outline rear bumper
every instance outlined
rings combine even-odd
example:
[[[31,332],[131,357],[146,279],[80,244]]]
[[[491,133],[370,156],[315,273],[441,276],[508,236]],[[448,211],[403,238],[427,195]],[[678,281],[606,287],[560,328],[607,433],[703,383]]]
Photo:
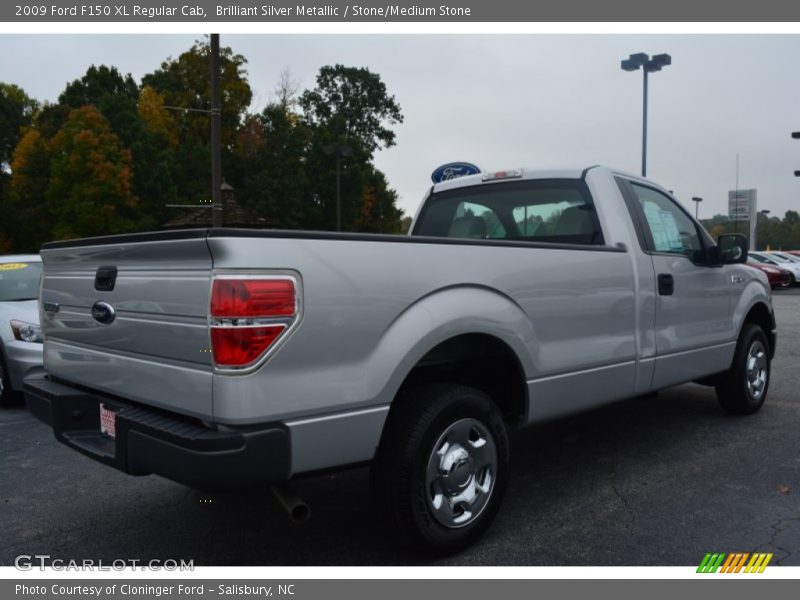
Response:
[[[40,343],[32,343],[20,341],[10,341],[5,343],[3,348],[5,356],[5,361],[12,390],[19,391],[23,391],[23,381],[27,376],[31,376],[39,373],[43,373],[43,345]]]
[[[201,489],[233,489],[284,482],[288,479],[290,471],[290,440],[288,430],[280,425],[222,431],[213,430],[174,414],[143,407],[83,390],[38,376],[26,379],[24,385],[27,405],[34,416],[50,426],[60,442],[98,461],[132,475],[158,474],[177,482]],[[116,438],[112,439],[100,432],[99,406],[101,402],[116,411]]]

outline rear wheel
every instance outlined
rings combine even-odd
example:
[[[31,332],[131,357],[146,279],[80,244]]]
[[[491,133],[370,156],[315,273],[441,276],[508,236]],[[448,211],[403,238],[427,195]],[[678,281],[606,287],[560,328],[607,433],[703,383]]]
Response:
[[[417,388],[399,398],[387,425],[372,472],[373,491],[385,517],[395,531],[419,548],[438,555],[455,552],[474,542],[490,525],[499,508],[507,482],[510,453],[508,434],[502,415],[492,400],[479,390],[461,385],[437,384]]]
[[[731,369],[722,376],[716,387],[717,398],[723,408],[732,414],[751,414],[757,412],[764,403],[768,391],[771,365],[768,340],[762,328],[748,322],[742,330]]]

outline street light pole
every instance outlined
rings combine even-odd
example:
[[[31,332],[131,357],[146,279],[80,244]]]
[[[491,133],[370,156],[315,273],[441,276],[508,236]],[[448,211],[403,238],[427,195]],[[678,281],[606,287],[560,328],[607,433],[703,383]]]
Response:
[[[342,230],[341,219],[341,160],[343,156],[348,156],[352,155],[353,151],[351,147],[343,144],[331,144],[323,147],[323,152],[328,155],[334,155],[336,160],[336,230],[340,232]]]
[[[342,228],[341,227],[341,152],[336,152],[336,223],[337,231],[341,232]]]
[[[737,152],[736,157],[736,171],[735,182],[734,205],[734,233],[738,233],[738,213],[739,191],[739,155]]]
[[[699,204],[704,200],[700,197],[694,197],[693,196],[692,201],[694,201],[696,205],[696,209],[695,213],[696,220],[699,220],[698,216],[699,212]]]
[[[764,215],[765,220],[768,220],[768,215],[772,212],[768,209],[763,209],[757,212],[761,213],[760,214]],[[756,240],[754,238],[753,243],[753,247],[756,248],[758,247],[756,243]],[[756,227],[756,233],[758,228],[759,227]]]
[[[643,108],[642,112],[643,116],[642,137],[642,161],[641,172],[643,177],[646,176],[647,168],[647,135],[648,113],[648,97],[649,73],[659,71],[664,67],[671,64],[671,56],[668,54],[661,54],[651,57],[645,53],[637,53],[629,55],[629,58],[621,61],[621,68],[626,71],[635,71],[641,68],[643,71]]]
[[[800,131],[796,131],[791,133],[791,137],[794,139],[800,139]],[[794,176],[796,177],[800,177],[800,170],[795,170],[794,172]]]
[[[647,133],[648,99],[648,72],[647,68],[643,68],[643,107],[642,112],[643,116],[642,135],[642,159],[641,172],[643,177],[646,177],[647,154]]]

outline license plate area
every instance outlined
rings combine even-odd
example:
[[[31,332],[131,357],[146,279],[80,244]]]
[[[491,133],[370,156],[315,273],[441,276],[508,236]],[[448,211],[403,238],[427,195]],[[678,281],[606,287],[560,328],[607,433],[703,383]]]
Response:
[[[112,408],[103,403],[99,403],[100,429],[101,433],[111,439],[116,439],[116,411]]]

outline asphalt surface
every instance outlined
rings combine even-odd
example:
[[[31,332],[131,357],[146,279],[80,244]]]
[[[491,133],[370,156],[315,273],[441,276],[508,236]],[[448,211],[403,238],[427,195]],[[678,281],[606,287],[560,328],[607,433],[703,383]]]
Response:
[[[467,552],[437,561],[424,560],[394,546],[374,518],[369,507],[366,469],[300,481],[297,488],[313,509],[310,521],[293,525],[268,492],[207,495],[154,476],[139,478],[128,477],[59,445],[49,430],[21,408],[0,411],[0,564],[10,565],[19,554],[47,554],[59,559],[193,559],[196,565],[329,565],[418,564],[487,565],[697,565],[707,551],[774,552],[773,564],[800,565],[800,288],[774,293],[780,340],[767,402],[758,414],[748,417],[730,417],[719,408],[712,388],[686,385],[555,423],[528,428],[515,436],[512,478],[501,512],[487,535]]]

